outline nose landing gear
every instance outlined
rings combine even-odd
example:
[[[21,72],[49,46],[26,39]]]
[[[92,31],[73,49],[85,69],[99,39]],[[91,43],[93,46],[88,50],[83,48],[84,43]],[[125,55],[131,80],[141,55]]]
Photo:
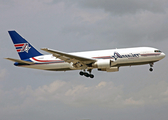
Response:
[[[153,68],[153,63],[150,63],[150,67],[149,71],[151,71],[152,73],[153,69],[152,66]]]
[[[95,75],[91,74],[91,69],[90,69],[86,71],[89,71],[89,73],[85,72],[85,69],[83,73],[83,71],[81,71],[79,73],[82,77],[84,75],[86,77],[94,78],[94,76]]]
[[[148,70],[152,72],[153,70],[153,68],[151,68]]]

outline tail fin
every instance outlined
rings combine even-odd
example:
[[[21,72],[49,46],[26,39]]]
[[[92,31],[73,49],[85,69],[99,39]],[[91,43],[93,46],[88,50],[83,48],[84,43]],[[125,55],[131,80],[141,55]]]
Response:
[[[39,52],[28,42],[15,31],[8,31],[11,38],[18,53],[21,59],[22,60],[37,56],[41,55],[43,55]]]

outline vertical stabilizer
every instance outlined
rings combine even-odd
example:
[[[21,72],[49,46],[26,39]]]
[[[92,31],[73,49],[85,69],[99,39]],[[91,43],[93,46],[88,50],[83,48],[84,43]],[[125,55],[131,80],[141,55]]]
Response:
[[[20,56],[21,60],[27,59],[33,57],[43,55],[38,51],[28,42],[15,31],[8,31],[11,38],[13,42],[17,52],[18,52],[19,56]]]

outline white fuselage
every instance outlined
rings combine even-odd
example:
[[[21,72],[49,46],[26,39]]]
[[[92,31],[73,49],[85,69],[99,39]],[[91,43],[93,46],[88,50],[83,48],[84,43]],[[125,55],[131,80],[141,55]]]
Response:
[[[98,61],[102,61],[111,60],[111,67],[117,67],[124,66],[137,65],[148,64],[156,62],[164,58],[165,56],[165,54],[157,49],[156,48],[146,47],[137,47],[133,48],[115,49],[106,50],[88,51],[84,52],[80,52],[68,53],[70,54],[83,57],[88,58],[96,59]],[[30,57],[30,61],[34,62],[37,64],[27,65],[19,65],[17,66],[24,67],[37,69],[48,70],[57,71],[76,70],[81,68],[76,68],[71,64],[73,63],[64,62],[63,60],[59,59],[58,59],[51,54],[49,55],[43,55],[31,58]],[[100,67],[96,65],[92,67],[91,68],[91,69],[95,68],[99,68]]]

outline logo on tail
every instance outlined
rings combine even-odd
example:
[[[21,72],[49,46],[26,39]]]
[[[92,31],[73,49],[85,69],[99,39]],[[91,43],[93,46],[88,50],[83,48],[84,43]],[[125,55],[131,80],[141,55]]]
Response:
[[[15,47],[18,53],[23,52],[27,52],[28,54],[28,52],[31,47],[30,48],[28,43],[22,43],[20,44],[15,44]]]

